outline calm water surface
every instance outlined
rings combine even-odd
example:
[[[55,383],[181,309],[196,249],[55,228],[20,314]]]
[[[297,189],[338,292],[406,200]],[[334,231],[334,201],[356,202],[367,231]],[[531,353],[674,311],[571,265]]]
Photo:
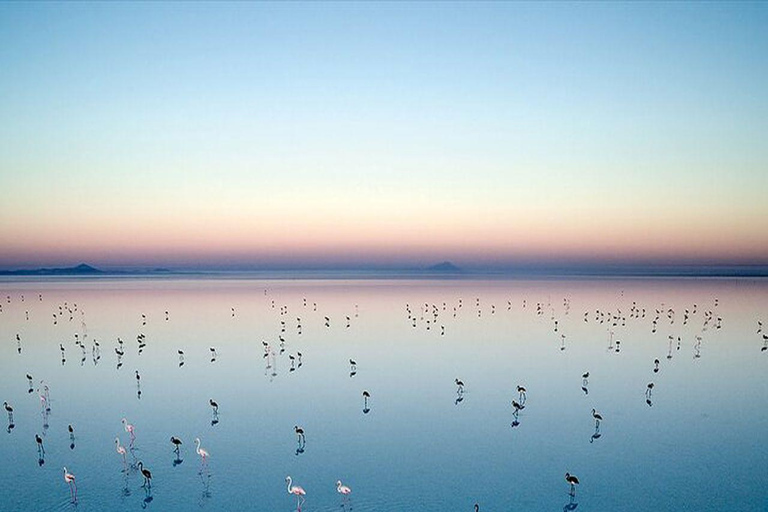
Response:
[[[0,510],[245,510],[294,511],[297,504],[284,485],[287,474],[308,491],[304,511],[471,510],[476,501],[483,511],[635,510],[768,511],[768,355],[757,321],[768,323],[768,282],[759,280],[569,280],[498,281],[127,279],[0,280],[0,398],[15,408],[0,436]],[[125,467],[113,441],[131,444],[120,420],[124,417],[135,426],[136,438]],[[78,501],[73,505],[61,471],[64,465],[77,476]],[[511,405],[518,383],[528,388],[525,406],[515,418]],[[136,461],[142,460],[154,475],[151,491],[144,489]],[[36,390],[43,379],[50,388],[50,413],[45,413]],[[573,498],[563,477],[568,470],[582,481]],[[197,436],[211,456],[204,468],[193,445]],[[354,491],[346,504],[334,487],[339,478]],[[172,434],[184,440],[178,458],[168,440]],[[307,431],[303,450],[296,441],[295,424]],[[44,437],[45,455],[39,458],[34,434]],[[605,417],[597,432],[591,409],[595,408]],[[118,337],[124,341],[124,357],[117,359]],[[213,397],[220,406],[216,417],[207,401]],[[459,395],[453,379],[465,382],[465,392]],[[655,383],[648,405],[645,386]],[[370,391],[367,413],[361,392]],[[301,365],[289,361],[301,351]],[[32,393],[25,374],[35,378]],[[350,357],[358,363],[351,376]],[[138,334],[145,335],[140,354]],[[263,340],[271,346],[266,359]]]

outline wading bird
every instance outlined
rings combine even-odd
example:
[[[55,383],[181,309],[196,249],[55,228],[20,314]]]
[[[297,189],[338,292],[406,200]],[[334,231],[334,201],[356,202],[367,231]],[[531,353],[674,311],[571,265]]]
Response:
[[[134,427],[133,425],[128,423],[125,417],[121,421],[124,426],[125,431],[129,433],[132,442],[135,440]]]
[[[298,486],[293,486],[291,477],[287,475],[286,479],[287,485],[287,492],[296,496],[297,498],[297,509],[301,511],[301,505],[305,500],[304,496],[307,495],[305,491],[302,487]]]
[[[202,461],[203,464],[207,464],[207,460],[209,456],[209,454],[205,449],[201,448],[201,442],[199,438],[195,438],[196,449],[196,453],[201,457]]]
[[[74,503],[77,499],[77,487],[75,481],[75,476],[67,471],[66,467],[63,468],[64,476],[64,481],[69,485],[72,500]]]
[[[125,466],[126,464],[126,450],[120,443],[119,437],[115,438],[116,449],[116,453],[117,453],[122,456],[124,464]]]
[[[150,487],[151,487],[151,483],[152,475],[150,470],[145,468],[142,461],[138,461],[138,466],[144,478],[144,482],[143,486]]]
[[[346,499],[349,494],[351,494],[352,490],[347,486],[342,484],[342,483],[339,479],[336,483],[336,488],[338,493],[343,495],[345,499]]]
[[[565,477],[566,482],[570,484],[570,493],[571,495],[575,495],[575,486],[580,484],[579,483],[579,479],[574,475],[569,474],[571,473],[566,472]]]

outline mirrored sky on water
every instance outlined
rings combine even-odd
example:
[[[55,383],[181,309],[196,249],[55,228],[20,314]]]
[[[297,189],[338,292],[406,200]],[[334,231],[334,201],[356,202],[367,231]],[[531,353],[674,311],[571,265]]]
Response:
[[[308,491],[304,511],[336,511],[343,503],[334,486],[339,478],[354,491],[344,510],[470,510],[477,501],[483,510],[581,510],[761,510],[766,507],[764,470],[768,457],[763,438],[768,428],[768,356],[757,321],[767,321],[768,287],[764,280],[684,279],[449,281],[368,280],[122,279],[3,280],[0,284],[0,397],[14,406],[13,426],[0,435],[4,472],[0,487],[2,510],[167,510],[210,509],[295,510],[296,502],[285,490],[286,474]],[[136,438],[126,471],[113,443],[117,435],[127,447],[131,442],[120,421],[124,416],[135,426]],[[71,505],[61,466],[77,474],[78,506]],[[134,464],[140,460],[154,472],[152,491],[146,492]],[[50,387],[50,413],[44,413],[36,390],[42,378]],[[212,456],[203,468],[193,446],[197,436]],[[582,481],[573,499],[563,476],[568,470]],[[516,385],[527,388],[524,407],[515,417],[510,401],[520,399]],[[46,452],[41,465],[33,434],[43,434]],[[178,458],[169,441],[171,434],[184,440]],[[292,427],[303,426],[307,443],[299,446]],[[595,408],[605,418],[597,430],[590,409]],[[119,336],[124,342],[120,368],[116,350]],[[463,394],[456,391],[455,377],[465,382]],[[34,376],[33,391],[29,393],[26,372]],[[362,390],[371,392],[366,413]],[[216,417],[207,400],[220,404]],[[271,346],[266,359],[262,340]],[[139,333],[145,345],[139,355]]]

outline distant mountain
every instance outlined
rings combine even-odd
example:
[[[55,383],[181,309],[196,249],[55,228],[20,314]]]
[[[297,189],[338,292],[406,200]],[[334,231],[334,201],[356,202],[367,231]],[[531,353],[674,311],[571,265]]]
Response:
[[[25,270],[0,271],[0,275],[34,276],[48,276],[71,275],[96,275],[103,274],[103,271],[89,265],[83,263],[74,267],[60,268],[44,268]]]
[[[430,272],[441,273],[459,273],[464,272],[460,268],[447,261],[445,261],[438,264],[430,266],[426,270]]]

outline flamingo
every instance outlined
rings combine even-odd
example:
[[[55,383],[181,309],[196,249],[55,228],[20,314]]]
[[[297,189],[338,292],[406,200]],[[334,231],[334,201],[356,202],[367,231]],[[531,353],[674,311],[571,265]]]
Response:
[[[44,454],[45,452],[43,444],[43,440],[36,432],[35,437],[35,439],[38,447],[38,451],[43,453]]]
[[[209,399],[209,405],[213,408],[213,412],[214,414],[218,414],[218,406],[217,402],[212,399]]]
[[[596,424],[596,428],[600,423],[603,419],[601,415],[593,408],[592,411],[592,415],[595,420]]]
[[[126,450],[122,445],[121,447],[120,442],[119,437],[116,437],[115,440],[116,448],[116,452],[123,457],[124,466],[127,464],[126,459]]]
[[[565,477],[566,483],[567,481],[570,485],[570,494],[573,495],[575,494],[575,486],[579,484],[579,479],[574,475],[569,474],[571,473],[566,472]]]
[[[175,447],[174,451],[178,453],[182,442],[180,439],[174,436],[171,436],[170,441]]]
[[[151,487],[151,482],[152,476],[151,471],[143,467],[143,462],[139,460],[138,465],[138,466],[144,478],[144,486],[147,486]]]
[[[39,400],[40,398],[41,409],[45,410],[49,409],[47,405],[47,400],[44,394],[40,393],[40,391],[38,388]]]
[[[526,396],[527,391],[525,387],[518,385],[517,390],[519,394],[519,398],[521,402],[525,402],[526,398],[527,400],[527,394]]]
[[[347,486],[342,484],[342,483],[339,479],[336,483],[336,488],[338,493],[343,495],[343,496],[346,501],[347,496],[352,492],[351,488]]]
[[[305,500],[304,496],[306,495],[306,491],[302,487],[298,486],[292,486],[292,480],[290,476],[286,476],[287,488],[287,492],[296,496],[297,498],[297,506],[298,510],[301,510],[301,505]]]
[[[125,431],[129,433],[131,438],[131,442],[135,441],[134,426],[131,424],[127,423],[127,422],[126,418],[122,418],[122,422],[124,426]]]
[[[205,449],[201,448],[201,442],[199,438],[195,438],[196,448],[196,453],[201,457],[202,461],[203,464],[207,464],[207,459],[209,456],[209,454]]]
[[[463,393],[464,389],[464,382],[457,378],[455,378],[455,381],[454,381],[457,386],[457,393]]]
[[[294,429],[297,436],[297,439],[300,444],[302,441],[306,442],[305,434],[303,428],[299,427],[300,426],[295,426]]]
[[[64,476],[64,480],[69,486],[72,499],[74,503],[77,499],[77,487],[75,481],[75,476],[67,471],[66,467],[63,468]]]

